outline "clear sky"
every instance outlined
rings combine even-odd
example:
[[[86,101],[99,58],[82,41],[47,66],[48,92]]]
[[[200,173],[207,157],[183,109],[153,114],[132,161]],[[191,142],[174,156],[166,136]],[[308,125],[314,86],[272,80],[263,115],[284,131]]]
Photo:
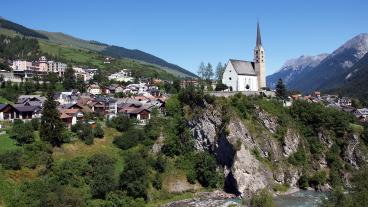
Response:
[[[0,6],[1,10],[0,16],[31,28],[66,33],[84,39],[93,40],[148,52],[185,68],[195,73],[201,61],[210,62],[215,65],[220,61],[224,63],[230,58],[248,60],[252,60],[252,54],[256,39],[256,23],[258,18],[261,25],[262,38],[266,53],[267,74],[271,74],[280,68],[287,59],[298,57],[302,55],[313,55],[332,51],[349,39],[358,34],[368,31],[368,0],[270,0],[266,1],[228,0],[102,0],[1,0]]]

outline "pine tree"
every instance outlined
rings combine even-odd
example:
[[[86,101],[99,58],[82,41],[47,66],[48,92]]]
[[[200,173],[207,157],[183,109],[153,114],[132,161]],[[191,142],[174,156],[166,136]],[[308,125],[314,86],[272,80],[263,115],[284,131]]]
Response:
[[[197,72],[199,77],[203,80],[205,75],[206,67],[204,63],[205,62],[201,62],[199,68],[198,67],[198,72]]]
[[[77,88],[76,87],[76,80],[74,71],[72,67],[70,66],[72,65],[68,65],[67,69],[65,71],[64,76],[63,85],[65,89],[65,90],[69,91],[69,90]]]
[[[222,79],[225,68],[222,64],[223,63],[219,62],[216,68],[216,77],[218,81],[221,81]]]
[[[83,79],[84,78],[78,77],[76,83],[76,88],[79,92],[83,93],[86,92],[86,85]]]
[[[281,98],[279,99],[286,100],[287,98],[287,91],[286,87],[283,82],[282,79],[279,79],[277,84],[276,87],[276,97]]]
[[[56,103],[53,99],[53,94],[54,94],[51,90],[47,95],[47,99],[44,104],[44,108],[42,112],[41,123],[40,132],[40,136],[41,140],[48,142],[52,144],[52,146],[61,146],[63,138],[62,135],[64,129],[64,125],[61,119],[60,120],[59,112],[56,107]]]

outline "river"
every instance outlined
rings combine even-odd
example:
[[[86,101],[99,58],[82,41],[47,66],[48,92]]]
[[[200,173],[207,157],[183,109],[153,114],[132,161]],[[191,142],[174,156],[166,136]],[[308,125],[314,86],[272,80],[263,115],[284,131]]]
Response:
[[[277,207],[316,207],[326,195],[325,193],[318,192],[314,191],[310,191],[302,190],[300,191],[286,195],[280,195],[274,198]]]

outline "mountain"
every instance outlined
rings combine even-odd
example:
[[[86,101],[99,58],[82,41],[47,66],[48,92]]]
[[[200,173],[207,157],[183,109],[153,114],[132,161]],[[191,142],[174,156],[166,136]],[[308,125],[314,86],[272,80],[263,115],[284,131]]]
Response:
[[[286,85],[295,79],[297,79],[302,76],[308,71],[314,68],[315,67],[323,60],[329,55],[327,54],[319,54],[321,55],[311,56],[301,56],[298,58],[287,60],[279,71],[271,75],[267,76],[266,80],[267,82],[267,86],[274,89],[279,79],[282,79]]]
[[[356,36],[348,41],[322,60],[321,62],[313,67],[300,67],[296,75],[292,75],[292,79],[288,78],[289,73],[285,72],[281,70],[275,74],[269,76],[270,84],[277,77],[281,77],[285,79],[289,89],[299,90],[306,93],[316,90],[329,90],[341,87],[345,82],[345,77],[354,70],[353,67],[368,51],[368,33],[363,33]]]
[[[348,41],[323,60],[320,64],[315,67],[307,72],[301,77],[292,81],[288,84],[288,87],[300,90],[304,92],[310,92],[316,90],[326,90],[336,88],[340,86],[344,83],[345,74],[350,72],[352,66],[360,60],[368,51],[368,36],[367,32],[362,34],[358,35]]]
[[[350,69],[352,71],[345,75],[345,80],[344,84],[338,89],[334,91],[340,93],[340,94],[354,97],[359,98],[363,100],[368,100],[368,53]]]
[[[104,56],[109,56],[120,59],[126,59],[133,60],[144,65],[151,65],[178,77],[196,77],[196,75],[177,65],[168,62],[160,58],[153,55],[140,50],[132,49],[128,49],[120,46],[110,45],[96,41],[90,40],[85,40],[78,38],[59,32],[51,32],[39,30],[34,30],[23,26],[5,19],[0,19],[0,34],[11,35],[19,35],[32,38],[38,38],[41,42],[50,44],[59,45],[63,47],[66,47],[96,52]]]

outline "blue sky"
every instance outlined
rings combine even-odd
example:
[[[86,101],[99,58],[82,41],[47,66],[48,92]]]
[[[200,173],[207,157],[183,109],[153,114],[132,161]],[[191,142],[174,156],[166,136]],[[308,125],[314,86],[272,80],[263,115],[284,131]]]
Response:
[[[201,61],[210,62],[215,65],[220,61],[224,63],[230,58],[252,60],[252,54],[256,39],[256,21],[260,20],[263,42],[266,52],[267,73],[271,74],[279,69],[287,59],[298,57],[302,55],[312,55],[331,52],[346,41],[359,33],[368,32],[368,11],[368,0],[279,0],[259,1],[237,0],[112,0],[97,1],[69,0],[38,0],[2,0],[0,16],[32,28],[65,33],[78,37],[145,51],[151,53],[168,61],[179,65],[195,73]]]

